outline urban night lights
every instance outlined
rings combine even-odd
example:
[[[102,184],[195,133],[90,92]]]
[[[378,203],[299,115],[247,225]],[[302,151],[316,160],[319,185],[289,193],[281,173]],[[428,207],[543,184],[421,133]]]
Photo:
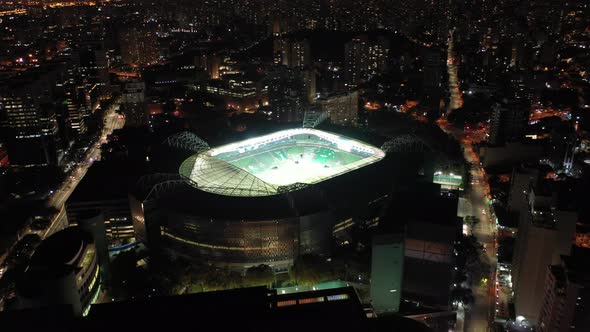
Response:
[[[0,5],[0,326],[5,330],[130,330],[123,322],[133,319],[133,329],[151,331],[165,320],[167,329],[212,327],[221,331],[322,330],[346,331],[515,332],[590,332],[590,103],[590,7],[587,0],[365,0],[1,0]]]

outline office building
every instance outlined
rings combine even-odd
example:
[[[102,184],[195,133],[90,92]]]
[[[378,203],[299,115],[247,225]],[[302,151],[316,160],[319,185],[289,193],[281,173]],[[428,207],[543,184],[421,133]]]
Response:
[[[62,158],[63,150],[60,138],[56,112],[56,106],[53,102],[54,88],[59,76],[61,66],[56,64],[44,70],[35,70],[13,79],[0,87],[0,134],[6,145],[12,167],[21,167],[57,165]]]
[[[87,102],[90,98],[86,98],[86,88],[84,83],[78,79],[76,67],[69,67],[65,74],[65,79],[61,87],[60,95],[63,99],[63,103],[57,105],[62,109],[58,113],[61,117],[61,123],[66,133],[62,133],[66,141],[71,141],[84,135],[88,130],[86,120],[90,113],[89,108],[91,104]]]
[[[215,80],[211,80],[207,83],[206,88],[207,93],[219,99],[223,100],[226,109],[233,109],[241,112],[254,113],[267,99],[266,93],[257,87],[257,83],[249,79],[242,75],[233,75],[224,75],[223,78]]]
[[[109,64],[104,40],[98,37],[96,38],[89,34],[81,41],[78,49],[73,54],[74,65],[77,67],[78,80],[83,81],[89,98],[90,105],[85,105],[94,111],[98,105],[99,99],[109,98],[110,94]]]

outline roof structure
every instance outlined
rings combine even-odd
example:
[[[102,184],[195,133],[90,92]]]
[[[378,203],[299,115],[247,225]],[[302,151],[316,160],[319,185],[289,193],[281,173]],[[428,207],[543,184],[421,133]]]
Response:
[[[357,140],[331,133],[309,128],[298,128],[279,131],[274,133],[226,145],[195,154],[184,161],[179,170],[180,175],[192,185],[204,191],[227,196],[270,196],[298,189],[363,167],[381,160],[385,155],[382,150]]]

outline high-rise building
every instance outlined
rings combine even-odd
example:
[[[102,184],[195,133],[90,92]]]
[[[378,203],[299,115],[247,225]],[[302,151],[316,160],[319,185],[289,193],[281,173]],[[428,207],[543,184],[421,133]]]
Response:
[[[376,40],[371,40],[365,35],[360,35],[345,44],[345,79],[348,85],[353,87],[365,81],[374,75],[384,72],[387,67],[387,61],[389,53],[389,42],[383,38],[379,38]]]
[[[305,39],[305,40],[291,42],[290,62],[287,66],[294,67],[305,67],[311,65],[311,54],[309,41]]]
[[[365,35],[356,38],[345,44],[345,78],[348,84],[355,87],[365,79],[367,75],[366,71],[368,67],[368,41]]]
[[[423,88],[426,90],[440,89],[442,86],[443,79],[443,74],[445,67],[444,60],[440,51],[432,50],[425,54],[424,58],[423,71]]]
[[[88,107],[94,110],[98,104],[98,99],[108,97],[110,93],[109,67],[106,48],[104,41],[100,38],[93,38],[89,35],[81,41],[78,49],[73,54],[74,61],[77,71],[78,79],[84,83],[90,104]]]
[[[580,332],[590,330],[590,317],[589,313],[590,297],[590,270],[588,267],[588,261],[590,257],[589,249],[573,248],[572,256],[561,256],[559,264],[549,266],[546,273],[544,293],[540,316],[537,331],[542,332]]]
[[[62,108],[61,110],[62,116],[65,118],[64,123],[66,132],[64,138],[69,141],[87,133],[86,117],[90,114],[91,103],[87,102],[89,98],[87,98],[85,83],[79,80],[76,68],[72,66],[64,73],[64,81],[61,87],[61,93],[60,95],[63,99],[61,105],[57,105]]]
[[[309,41],[307,39],[299,40],[294,40],[286,38],[276,38],[273,42],[274,60],[276,64],[281,64],[293,68],[301,68],[310,66],[311,62],[311,53]]]
[[[397,234],[388,234],[386,235],[379,235],[374,237],[372,247],[371,278],[371,303],[376,312],[398,312],[401,300],[404,257],[404,239],[403,235]]]
[[[495,105],[492,112],[490,131],[490,139],[489,141],[491,145],[501,145],[506,142],[519,141],[523,139],[528,122],[530,113],[530,108],[522,99],[505,99]]]
[[[446,310],[450,309],[450,301],[454,268],[454,242],[460,233],[461,226],[457,219],[457,198],[440,197],[440,186],[433,184],[426,184],[394,194],[386,213],[379,221],[379,234],[400,234],[403,238],[403,246],[404,258],[402,272],[401,295],[405,300],[416,301],[428,306]],[[397,276],[389,276],[391,283]],[[373,275],[370,278],[386,278]],[[385,295],[381,294],[383,298],[388,299]],[[428,228],[428,232],[423,231]]]
[[[220,66],[222,61],[220,56],[218,55],[212,54],[214,55],[208,55],[207,58],[206,66],[208,74],[211,79],[219,79],[220,75]]]
[[[0,87],[0,134],[6,144],[12,167],[19,167],[55,165],[61,160],[63,152],[60,139],[53,95],[55,84],[58,79],[58,74],[62,69],[62,65],[52,64],[50,68],[41,71],[34,71],[15,79]]]
[[[312,104],[315,102],[316,96],[317,87],[316,78],[316,72],[312,69],[305,69],[302,73],[304,77],[304,80],[306,89],[307,99],[308,103]]]
[[[542,288],[544,290],[546,270],[549,265],[558,263],[560,255],[568,255],[574,240],[577,217],[576,212],[560,210],[556,208],[553,197],[546,188],[544,182],[529,182],[529,188],[519,192],[511,191],[512,197],[509,208],[517,211],[519,219],[517,238],[513,258],[512,278],[515,292],[514,298],[516,315],[522,316],[532,324],[537,324],[543,300]],[[526,184],[530,178],[530,173],[522,172],[515,175],[524,179],[512,182],[516,184]]]
[[[358,91],[353,91],[351,92],[347,92],[323,96],[317,99],[316,102],[320,110],[327,113],[331,121],[332,122],[338,124],[355,124],[358,118]]]
[[[122,93],[122,103],[121,108],[126,117],[126,125],[137,127],[145,126],[148,122],[147,105],[145,101],[145,82],[138,80],[130,81],[125,83]]]
[[[307,97],[305,83],[300,71],[281,66],[275,68],[269,75],[267,83],[270,108],[272,113],[271,117],[280,122],[286,122],[301,121],[307,106]]]

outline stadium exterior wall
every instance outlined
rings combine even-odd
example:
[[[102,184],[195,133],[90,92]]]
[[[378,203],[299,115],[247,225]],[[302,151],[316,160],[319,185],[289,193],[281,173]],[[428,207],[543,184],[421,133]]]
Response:
[[[329,255],[331,230],[336,218],[327,208],[300,215],[291,211],[284,211],[276,217],[264,218],[217,217],[207,213],[201,214],[178,210],[164,202],[147,201],[142,203],[131,194],[130,203],[137,240],[148,247],[168,250],[177,255],[191,259],[202,260],[221,266],[226,266],[236,270],[240,270],[259,264],[266,264],[278,271],[287,269],[300,253],[312,253],[320,255]]]

